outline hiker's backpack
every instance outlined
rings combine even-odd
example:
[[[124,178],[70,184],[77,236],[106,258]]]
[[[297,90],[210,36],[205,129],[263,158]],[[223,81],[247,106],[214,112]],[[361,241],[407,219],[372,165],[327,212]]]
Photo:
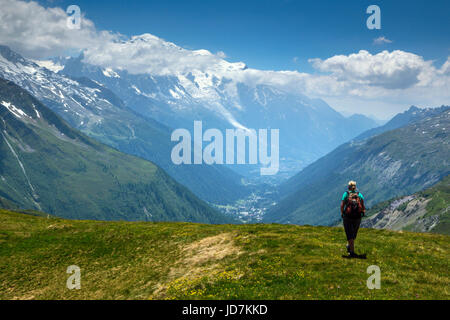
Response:
[[[359,192],[351,192],[347,191],[348,196],[347,197],[347,201],[345,205],[345,214],[347,217],[356,218],[360,218],[363,210],[362,207],[361,199],[359,196]]]

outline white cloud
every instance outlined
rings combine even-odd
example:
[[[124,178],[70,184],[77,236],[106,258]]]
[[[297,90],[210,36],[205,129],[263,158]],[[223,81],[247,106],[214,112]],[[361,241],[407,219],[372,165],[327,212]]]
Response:
[[[216,54],[218,57],[223,59],[227,58],[227,54],[226,56],[225,52],[221,51],[218,51]]]
[[[383,36],[379,36],[381,37],[376,38],[373,40],[373,44],[380,45],[386,43],[392,43],[393,41],[388,39]]]
[[[81,30],[67,28],[67,20],[68,16],[64,10],[60,8],[45,8],[35,2],[28,2],[13,0],[0,0],[0,42],[25,55],[32,58],[43,58],[64,53],[68,50],[76,50],[111,41],[119,37],[109,32],[100,32],[96,30],[93,22],[83,17],[81,21]]]
[[[357,53],[346,56],[342,55],[334,56],[325,60],[317,59],[311,59],[309,60],[316,69],[325,72],[329,72],[341,80],[353,82],[366,85],[381,87],[388,89],[405,89],[418,84],[423,85],[427,83],[430,79],[430,74],[436,72],[431,61],[426,61],[420,56],[399,50],[396,50],[391,52],[383,51],[375,55],[370,54],[368,51],[362,50]]]
[[[450,57],[448,57],[447,60],[440,69],[439,72],[440,74],[450,76]]]

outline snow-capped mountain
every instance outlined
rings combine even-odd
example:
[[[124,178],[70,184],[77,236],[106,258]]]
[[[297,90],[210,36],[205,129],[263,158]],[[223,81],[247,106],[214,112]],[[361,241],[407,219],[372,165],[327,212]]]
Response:
[[[73,127],[78,129],[104,143],[114,147],[123,152],[135,155],[152,161],[164,169],[179,182],[190,188],[196,195],[205,200],[216,203],[232,201],[245,194],[240,181],[240,176],[223,166],[215,165],[206,165],[194,166],[173,164],[171,160],[171,151],[173,144],[170,139],[171,129],[154,120],[137,114],[126,106],[113,92],[101,84],[85,77],[71,77],[51,71],[55,66],[54,62],[47,61],[41,67],[42,62],[27,59],[14,52],[5,46],[0,46],[0,77],[12,81],[30,93],[66,120]]]
[[[102,87],[96,88],[82,86],[78,82],[67,77],[63,77],[48,69],[40,66],[34,62],[21,56],[4,46],[0,46],[0,75],[4,78],[14,82],[21,87],[27,90],[37,97],[43,102],[52,106],[58,113],[62,114],[66,113],[65,118],[73,125],[77,127],[88,128],[92,127],[102,122],[103,118],[102,114],[110,112],[118,108],[116,107],[102,95]]]
[[[134,37],[121,49],[134,48],[138,45],[161,55],[161,50],[167,55],[174,55],[178,58],[177,68],[172,68],[166,72],[158,71],[151,65],[161,63],[150,59],[147,70],[130,72],[115,62],[116,68],[94,65],[95,59],[81,55],[77,58],[59,58],[54,60],[56,66],[64,66],[60,73],[78,77],[84,76],[99,82],[117,94],[125,103],[138,113],[155,119],[173,128],[191,128],[194,120],[202,120],[204,128],[227,128],[280,129],[280,146],[281,170],[287,170],[293,173],[314,160],[364,131],[377,125],[374,120],[367,118],[362,121],[357,117],[345,118],[320,99],[311,99],[286,87],[254,81],[255,70],[249,70],[243,62],[231,63],[217,57],[205,50],[189,51],[150,35]],[[207,59],[209,63],[200,63],[201,67],[193,67],[189,69],[179,66],[183,61],[199,55]]]

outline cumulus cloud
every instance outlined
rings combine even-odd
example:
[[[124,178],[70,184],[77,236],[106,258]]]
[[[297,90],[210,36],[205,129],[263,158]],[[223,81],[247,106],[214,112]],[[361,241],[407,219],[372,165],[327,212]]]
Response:
[[[392,43],[393,41],[386,38],[387,37],[381,36],[379,37],[374,39],[373,42],[374,44],[379,45],[386,43]]]
[[[9,46],[13,49],[31,58],[43,58],[64,53],[70,50],[76,50],[112,41],[119,36],[105,31],[97,31],[92,21],[82,17],[80,29],[71,29],[67,27],[67,14],[62,8],[46,8],[35,2],[28,2],[13,0],[0,0],[0,39],[1,43]]]
[[[337,55],[325,60],[317,59],[311,59],[309,60],[316,69],[325,72],[329,72],[341,80],[354,82],[366,85],[382,87],[388,89],[403,89],[408,88],[417,84],[426,84],[430,79],[430,74],[435,72],[432,61],[426,61],[420,56],[399,50],[396,50],[391,52],[383,51],[375,55],[370,54],[368,51],[362,50],[357,53],[348,55]]]
[[[310,88],[309,93],[313,96],[319,92],[325,100],[338,109],[351,111],[357,110],[361,112],[374,113],[381,117],[391,116],[403,110],[409,105],[432,106],[448,105],[450,101],[450,56],[440,68],[436,68],[431,61],[424,60],[421,56],[398,50],[390,52],[386,51],[373,55],[363,50],[358,53],[347,55],[337,55],[325,60],[317,59],[309,60],[317,70],[324,73],[320,75],[309,75],[307,83]]]

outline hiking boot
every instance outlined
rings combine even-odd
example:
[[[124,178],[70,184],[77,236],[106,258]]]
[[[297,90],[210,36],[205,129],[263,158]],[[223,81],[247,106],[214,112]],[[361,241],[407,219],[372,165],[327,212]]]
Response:
[[[366,254],[359,255],[354,252],[350,252],[348,255],[344,255],[341,257],[349,259],[353,258],[362,259],[367,259]]]
[[[346,248],[348,253],[351,253],[349,245],[347,243]]]

